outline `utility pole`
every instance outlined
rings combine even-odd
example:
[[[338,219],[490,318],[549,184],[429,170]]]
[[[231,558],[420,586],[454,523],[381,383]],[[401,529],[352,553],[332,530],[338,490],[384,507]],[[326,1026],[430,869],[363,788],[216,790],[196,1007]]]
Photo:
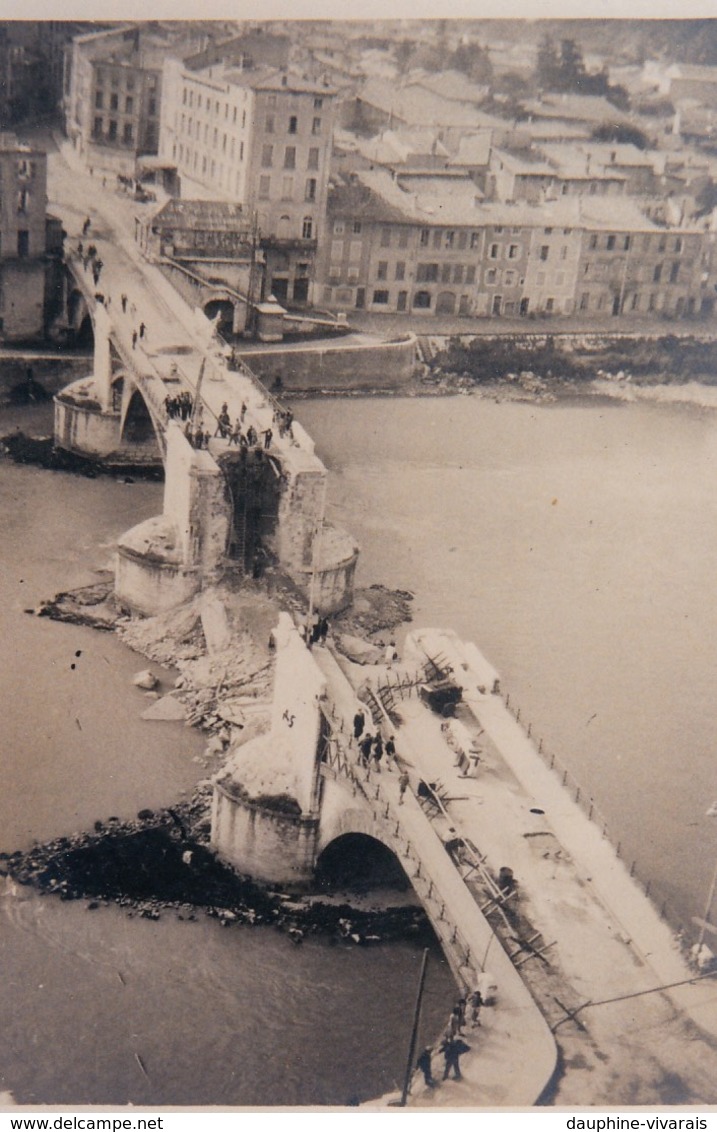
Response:
[[[400,1106],[405,1107],[410,1086],[414,1063],[420,1014],[425,981],[429,949],[424,949],[415,1005],[413,1022],[409,1046],[405,1076],[401,1099]]]

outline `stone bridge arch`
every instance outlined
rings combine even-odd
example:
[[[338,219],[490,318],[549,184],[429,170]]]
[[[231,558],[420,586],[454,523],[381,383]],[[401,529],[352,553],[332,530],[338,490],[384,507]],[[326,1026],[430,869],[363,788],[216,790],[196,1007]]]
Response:
[[[245,319],[245,306],[237,297],[230,294],[227,290],[211,288],[209,297],[204,298],[202,309],[205,316],[213,322],[219,316],[217,329],[220,334],[231,334],[236,332],[237,321],[243,326]]]
[[[157,420],[154,412],[139,386],[126,371],[121,371],[111,378],[112,405],[120,404],[119,437],[120,450],[129,453],[134,457],[144,454],[151,460],[159,455],[163,461],[166,451],[166,445],[164,433],[164,423]]]
[[[81,289],[72,285],[68,291],[66,303],[66,319],[68,328],[72,331],[77,346],[92,346],[95,340],[94,321],[85,296]]]

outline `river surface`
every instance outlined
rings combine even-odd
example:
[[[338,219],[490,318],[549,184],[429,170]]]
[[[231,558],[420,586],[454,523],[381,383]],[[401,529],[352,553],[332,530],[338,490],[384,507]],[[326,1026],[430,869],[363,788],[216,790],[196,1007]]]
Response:
[[[0,887],[0,1091],[10,1091],[19,1104],[201,1105],[339,1105],[378,1096],[402,1083],[422,951],[408,944],[377,945],[364,949],[309,938],[300,949],[270,928],[221,928],[216,920],[178,921],[166,912],[158,923],[134,919],[115,906],[88,913],[85,901],[64,903],[26,888]],[[73,476],[0,463],[0,635],[0,696],[3,707],[0,728],[0,849],[9,851],[92,826],[110,816],[131,819],[144,807],[157,808],[191,792],[202,770],[194,760],[205,746],[199,733],[180,724],[141,721],[147,702],[130,678],[148,662],[123,646],[113,635],[32,617],[23,611],[59,591],[98,580],[95,571],[108,566],[115,538],[133,524],[161,510],[162,485]],[[456,991],[439,951],[429,963],[422,1036],[432,1040],[445,1023]],[[51,412],[43,408],[0,413],[3,434],[17,425],[40,434],[51,429]]]
[[[717,794],[715,670],[717,606],[712,597],[717,553],[717,414],[689,407],[581,402],[542,406],[459,398],[303,400],[293,406],[330,470],[329,517],[348,528],[361,544],[359,584],[378,582],[413,590],[415,624],[451,627],[481,647],[535,731],[591,794],[627,858],[683,921],[702,912],[717,851],[717,826],[704,813]],[[311,940],[300,949],[266,929],[224,931],[214,922],[130,921],[115,907],[94,913],[22,890],[21,897],[0,898],[4,984],[0,1004],[1,1080],[20,1102],[288,1105],[335,1103],[379,1094],[399,1082],[420,954],[407,945],[350,950]],[[0,469],[0,521],[4,535],[0,595],[3,792],[0,796],[1,844],[8,849],[169,802],[195,783],[201,738],[188,728],[138,720],[145,701],[128,680],[143,663],[110,636],[28,617],[21,611],[60,589],[94,580],[92,569],[105,564],[118,533],[160,508],[161,487],[77,478],[3,463]],[[427,996],[425,1033],[442,1024],[453,991],[444,968],[436,960]],[[3,430],[16,418],[5,412]]]

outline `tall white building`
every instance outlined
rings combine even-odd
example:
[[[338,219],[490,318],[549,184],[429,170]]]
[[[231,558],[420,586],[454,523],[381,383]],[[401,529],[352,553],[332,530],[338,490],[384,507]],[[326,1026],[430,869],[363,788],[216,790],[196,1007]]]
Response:
[[[265,295],[273,294],[280,302],[301,305],[311,301],[318,231],[325,215],[333,128],[335,91],[327,85],[303,79],[272,67],[240,69],[220,63],[195,71],[176,58],[165,61],[159,150],[162,163],[176,168],[181,197],[224,200],[240,204],[255,216],[266,261]]]

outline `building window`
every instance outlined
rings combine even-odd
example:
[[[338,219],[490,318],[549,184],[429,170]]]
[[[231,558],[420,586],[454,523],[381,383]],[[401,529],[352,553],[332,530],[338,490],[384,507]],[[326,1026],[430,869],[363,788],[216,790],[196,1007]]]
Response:
[[[399,291],[397,301],[397,311],[405,311],[407,306],[408,292],[404,290]]]
[[[110,100],[109,109],[113,111],[118,111],[118,95],[115,93],[111,93]]]
[[[244,143],[242,140],[240,143],[239,161],[243,161],[244,157]]]
[[[508,287],[514,286],[516,281],[516,272],[511,269],[507,269],[504,273],[503,281],[505,286]]]
[[[493,259],[497,259],[499,254],[499,246],[496,242],[490,245],[489,254],[489,258]]]
[[[129,114],[133,113],[133,99],[130,95],[125,98],[125,113]]]
[[[417,264],[416,277],[417,282],[436,282],[438,279],[439,269],[439,265],[435,263],[421,263]]]
[[[663,253],[666,249],[666,237],[662,236],[659,240],[658,245],[658,252]]]
[[[316,178],[310,178],[306,180],[305,199],[313,202],[316,198],[317,182]]]
[[[459,250],[463,250],[466,248],[468,236],[466,230],[461,230],[458,235],[458,243],[457,245]]]
[[[549,246],[545,245],[540,247],[540,261],[547,261],[549,254]]]
[[[671,265],[669,281],[673,283],[677,282],[678,280],[680,266],[679,262],[675,262]]]
[[[21,214],[25,214],[28,212],[30,199],[29,192],[25,189],[21,189],[18,194],[17,205],[17,212]]]
[[[334,222],[333,229],[333,233],[336,235],[343,235],[345,230],[345,225],[343,220],[338,220]]]
[[[313,103],[314,109],[321,109],[323,106],[323,97],[315,97]]]
[[[445,232],[445,247],[448,249],[454,247],[455,237],[455,231],[450,230]]]
[[[554,302],[554,297],[550,297],[546,299],[545,310],[550,313],[553,312],[555,303]]]
[[[615,246],[616,239],[615,235],[611,234],[612,235],[608,235],[606,243],[606,250],[614,250]]]
[[[296,147],[291,146],[285,148],[284,163],[284,168],[289,169],[294,169],[296,164]]]
[[[389,290],[374,290],[372,300],[374,304],[380,304],[384,305],[389,303]]]
[[[293,177],[289,176],[284,176],[282,179],[282,200],[291,200],[293,196]]]
[[[19,258],[24,258],[29,256],[29,230],[18,230],[17,237],[17,253]]]
[[[442,242],[442,232],[439,228],[433,231],[433,247],[436,249],[440,249]]]
[[[463,265],[455,265],[453,273],[453,282],[456,284],[462,284],[463,282],[464,270]]]
[[[431,303],[431,296],[429,292],[423,291],[419,291],[415,293],[413,303],[414,308],[421,309],[430,309]]]
[[[581,296],[579,307],[580,310],[587,310],[589,303],[589,293],[583,292]]]
[[[681,237],[676,237],[675,242],[675,247],[674,249],[676,253],[682,252],[683,248],[683,241]]]
[[[298,118],[295,116],[291,116],[289,119],[288,134],[296,134],[298,127]]]
[[[598,244],[598,238],[596,234],[590,236],[589,244],[589,248],[592,250],[596,249]]]
[[[508,259],[514,259],[518,257],[519,251],[519,245],[511,244],[508,249]]]
[[[258,195],[260,199],[267,199],[270,194],[270,184],[271,178],[267,175],[262,175],[259,179],[259,191]]]
[[[310,170],[319,170],[319,147],[313,147],[309,149],[308,154],[307,168]]]
[[[625,235],[623,245],[624,250],[629,250],[631,242],[631,238],[630,235]]]
[[[302,224],[302,239],[311,239],[313,235],[313,221],[311,217],[304,217]]]
[[[423,228],[420,234],[420,245],[423,247],[428,245],[429,241],[430,233],[429,229]]]
[[[441,283],[450,283],[451,279],[451,263],[445,263],[442,265],[441,276]]]
[[[395,281],[403,281],[405,278],[405,268],[406,266],[405,261],[397,261],[395,265]]]
[[[465,283],[470,284],[474,283],[476,278],[476,269],[474,265],[466,266],[465,279]]]
[[[386,280],[388,276],[388,261],[379,261],[377,265],[377,280]]]
[[[360,234],[362,230],[362,226],[361,221],[354,221],[352,228],[354,234]]]
[[[271,168],[273,161],[273,145],[264,145],[262,148],[262,168]]]
[[[653,282],[660,282],[662,274],[662,263],[655,266],[653,273]]]
[[[103,91],[99,90],[95,94],[95,108],[99,109],[103,109]]]
[[[123,131],[123,140],[125,144],[131,144],[133,141],[133,127],[132,123],[125,123]]]
[[[485,280],[486,285],[495,285],[497,281],[497,271],[494,267],[486,271]]]
[[[391,243],[391,229],[387,226],[383,226],[381,230],[380,241],[380,247],[389,247]]]
[[[399,248],[404,249],[409,246],[409,240],[410,232],[408,228],[400,228],[398,236],[398,244]]]
[[[273,134],[275,130],[275,115],[267,115],[265,119],[265,133]]]
[[[478,245],[479,239],[479,232],[473,231],[470,236],[470,245],[471,249],[475,249]]]
[[[117,122],[114,120],[110,120],[108,130],[108,137],[110,141],[116,140],[117,136]]]
[[[312,135],[318,135],[321,133],[322,119],[319,117],[314,117],[312,121]]]
[[[93,134],[96,138],[102,134],[103,126],[103,121],[102,117],[95,117],[94,121],[93,130]]]

